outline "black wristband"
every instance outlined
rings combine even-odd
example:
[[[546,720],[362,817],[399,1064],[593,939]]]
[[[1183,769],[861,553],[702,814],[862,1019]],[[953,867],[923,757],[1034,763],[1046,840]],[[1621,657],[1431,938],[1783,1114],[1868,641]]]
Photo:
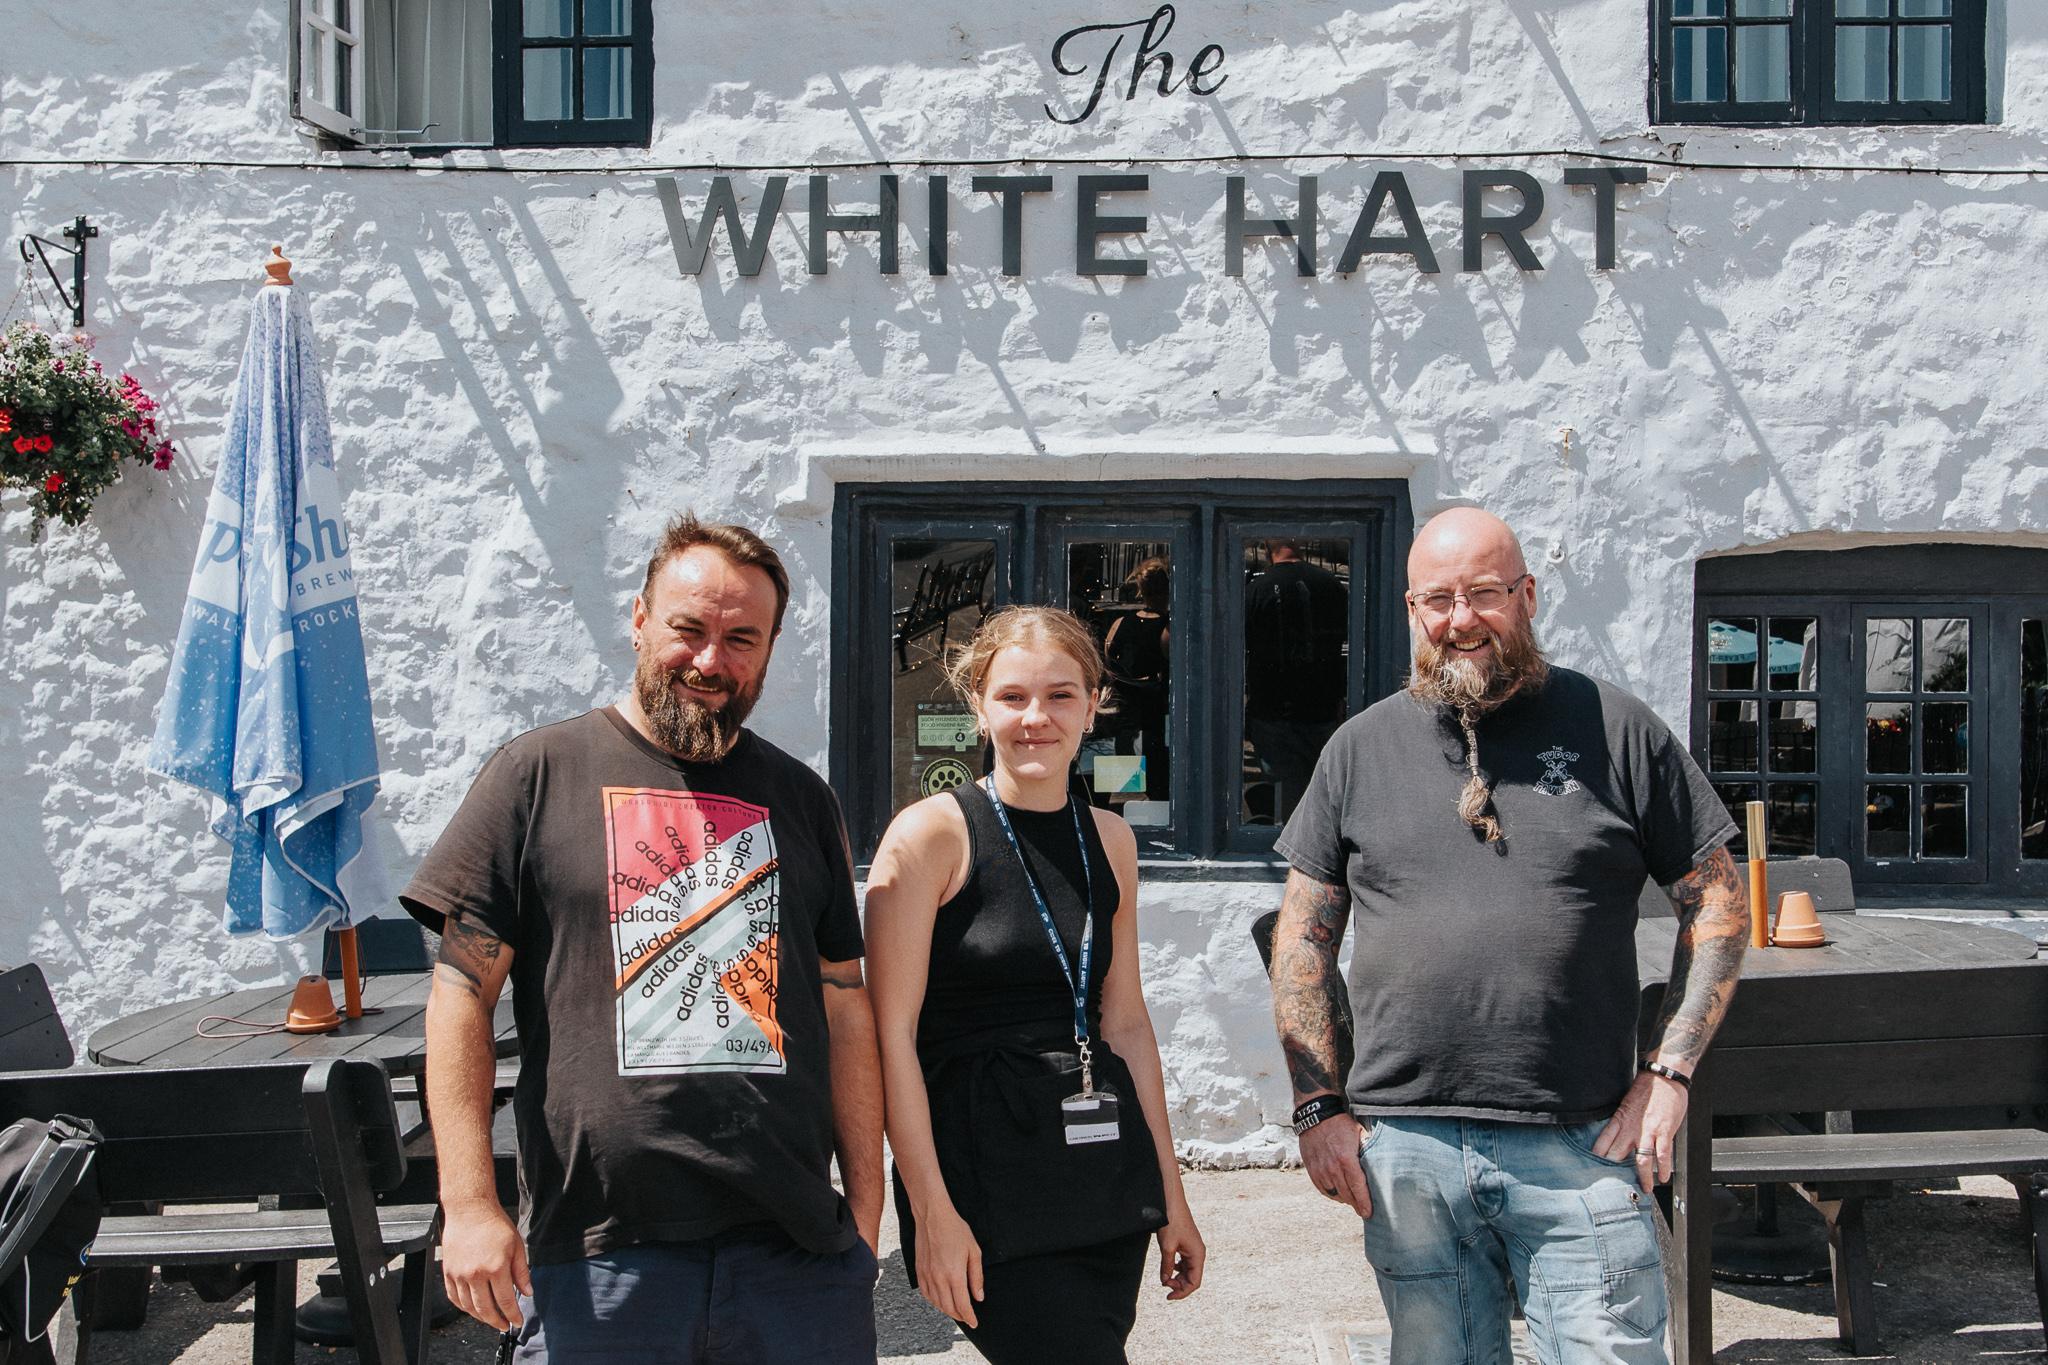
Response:
[[[1642,1066],[1642,1070],[1650,1074],[1668,1079],[1683,1088],[1689,1090],[1692,1077],[1658,1061],[1645,1061]]]
[[[1326,1120],[1348,1112],[1342,1097],[1333,1094],[1322,1094],[1314,1097],[1297,1106],[1293,1113],[1292,1126],[1298,1136]]]

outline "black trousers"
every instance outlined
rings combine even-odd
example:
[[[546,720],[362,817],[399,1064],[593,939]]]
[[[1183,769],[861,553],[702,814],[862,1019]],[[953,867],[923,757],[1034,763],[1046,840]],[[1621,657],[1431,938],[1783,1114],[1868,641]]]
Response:
[[[983,1265],[984,1297],[974,1308],[979,1325],[961,1331],[991,1365],[1127,1365],[1125,1343],[1133,1326],[1152,1233],[1140,1232],[1091,1246]]]

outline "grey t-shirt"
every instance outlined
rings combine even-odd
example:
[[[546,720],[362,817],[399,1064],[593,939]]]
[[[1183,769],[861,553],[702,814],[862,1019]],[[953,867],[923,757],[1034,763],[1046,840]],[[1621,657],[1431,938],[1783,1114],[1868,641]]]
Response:
[[[1480,722],[1478,752],[1506,838],[1492,846],[1457,816],[1457,800],[1468,775],[1462,731],[1451,714],[1399,692],[1348,721],[1332,738],[1277,846],[1294,868],[1321,881],[1349,886],[1355,939],[1349,985],[1357,1045],[1346,1096],[1358,1113],[1452,1116],[1543,1122],[1580,1122],[1612,1112],[1636,1072],[1638,990],[1633,934],[1645,875],[1663,886],[1678,880],[1735,833],[1723,805],[1676,738],[1643,703],[1614,686],[1555,667],[1541,691],[1516,697]]]

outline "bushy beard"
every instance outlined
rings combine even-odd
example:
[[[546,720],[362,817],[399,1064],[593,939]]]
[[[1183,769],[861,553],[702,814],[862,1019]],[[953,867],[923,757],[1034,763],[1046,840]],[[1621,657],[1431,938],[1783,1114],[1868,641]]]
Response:
[[[1502,630],[1487,633],[1493,647],[1483,659],[1472,659],[1453,649],[1446,641],[1433,642],[1419,625],[1412,629],[1413,663],[1408,689],[1418,699],[1450,709],[1462,716],[1476,718],[1491,712],[1521,691],[1539,689],[1547,678],[1548,665],[1529,621],[1523,617]]]
[[[762,681],[758,676],[750,686],[741,689],[725,678],[702,675],[693,668],[672,672],[660,668],[649,655],[642,655],[635,670],[635,692],[656,744],[686,761],[707,764],[720,762],[736,740],[744,722],[760,696]],[[677,693],[675,683],[704,690],[726,692],[724,705],[717,710]]]

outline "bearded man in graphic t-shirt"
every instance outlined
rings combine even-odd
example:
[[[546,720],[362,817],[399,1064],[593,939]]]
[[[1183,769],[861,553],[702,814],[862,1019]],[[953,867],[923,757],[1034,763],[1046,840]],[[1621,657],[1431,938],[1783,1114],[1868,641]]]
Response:
[[[1519,1299],[1537,1357],[1553,1364],[1663,1361],[1667,1308],[1649,1194],[1669,1174],[1691,1075],[1728,1006],[1748,934],[1745,898],[1725,844],[1735,829],[1712,788],[1656,715],[1621,689],[1546,662],[1533,634],[1536,585],[1510,528],[1482,510],[1459,509],[1439,515],[1419,531],[1408,559],[1411,685],[1345,723],[1330,740],[1277,846],[1291,865],[1272,952],[1276,1016],[1296,1098],[1302,1158],[1320,1192],[1355,1209],[1392,1328],[1395,1362],[1507,1362],[1511,1305]],[[1677,909],[1679,944],[1651,1049],[1639,1057],[1635,906],[1647,876],[1664,888]],[[1348,925],[1355,933],[1348,999],[1336,952]],[[1355,1057],[1342,1071],[1347,1031]]]
[[[778,555],[750,531],[681,515],[667,526],[631,610],[634,685],[619,703],[518,736],[490,759],[401,898],[410,912],[443,936],[427,1013],[428,1094],[441,1170],[444,1278],[455,1306],[517,1337],[515,1360],[710,1362],[873,1362],[876,1349],[872,1301],[882,1189],[880,1064],[860,964],[863,948],[844,827],[834,795],[810,769],[742,726],[760,693],[789,592]],[[514,1097],[521,1206],[516,1228],[495,1196],[489,1130],[493,1080],[492,1009],[509,978],[522,1062]],[[844,1195],[830,1181],[836,1152]]]

